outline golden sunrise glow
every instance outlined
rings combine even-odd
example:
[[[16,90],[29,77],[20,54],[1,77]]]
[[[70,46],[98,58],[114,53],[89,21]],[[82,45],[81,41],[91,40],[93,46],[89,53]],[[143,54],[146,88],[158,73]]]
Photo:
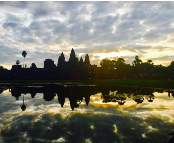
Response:
[[[146,54],[143,58],[140,58],[144,61],[148,61],[147,60],[152,58],[152,57],[157,59],[153,59],[151,60],[155,63],[153,64],[160,64],[165,65],[169,64],[172,60],[173,59],[169,59],[165,58],[167,59],[164,58],[163,60],[159,59],[165,56],[171,56],[171,58],[174,54],[174,50],[170,49],[172,48],[168,49],[169,48],[165,49],[160,49],[156,48],[158,49],[142,50],[147,53]]]
[[[95,60],[95,57],[93,57],[92,56],[91,61]]]
[[[49,45],[48,48],[51,49],[58,49],[59,47],[59,45],[55,44],[53,45]]]
[[[86,55],[86,53],[78,53],[78,56],[81,57],[82,55]]]
[[[120,51],[122,52],[117,52],[103,53],[94,53],[94,56],[99,56],[100,61],[101,60],[105,58],[107,58],[111,59],[115,57],[128,56],[133,55],[137,54],[136,53],[128,51]]]

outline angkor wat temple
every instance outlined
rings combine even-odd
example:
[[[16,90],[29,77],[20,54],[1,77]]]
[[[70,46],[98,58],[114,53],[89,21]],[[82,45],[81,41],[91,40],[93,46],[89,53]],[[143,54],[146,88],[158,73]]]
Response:
[[[65,61],[65,58],[63,52],[61,54],[58,59],[57,67],[56,65],[55,65],[53,60],[51,59],[46,59],[44,62],[44,67],[42,68],[37,68],[37,66],[33,62],[30,67],[30,68],[25,67],[21,65],[12,65],[12,69],[10,70],[1,70],[0,73],[0,79],[33,79],[31,80],[38,79],[56,79],[60,80],[69,79],[81,79],[98,78],[95,76],[97,76],[96,72],[98,68],[97,67],[96,65],[91,65],[90,62],[88,54],[86,54],[84,62],[81,56],[80,60],[76,57],[74,49],[72,49],[70,55],[69,61]]]

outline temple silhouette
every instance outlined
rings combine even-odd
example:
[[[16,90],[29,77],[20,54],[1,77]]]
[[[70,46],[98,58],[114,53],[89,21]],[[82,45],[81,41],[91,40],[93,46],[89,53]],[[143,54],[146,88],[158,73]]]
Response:
[[[69,79],[67,80],[87,79],[168,79],[168,84],[170,84],[170,79],[174,79],[174,61],[172,61],[170,65],[166,67],[160,64],[161,65],[154,65],[154,64],[151,59],[146,61],[148,62],[142,62],[142,60],[137,56],[135,56],[135,58],[132,63],[132,65],[130,64],[126,64],[124,58],[119,57],[117,60],[111,60],[107,58],[101,60],[100,63],[101,67],[97,67],[97,65],[93,65],[90,63],[90,59],[88,54],[86,54],[85,59],[76,57],[76,55],[74,49],[72,48],[69,59],[68,61],[65,61],[65,57],[63,51],[58,58],[58,62],[56,63],[51,59],[45,59],[43,68],[38,68],[35,63],[32,63],[30,67],[28,67],[25,63],[25,58],[27,54],[25,50],[21,53],[24,58],[24,64],[20,66],[20,61],[18,60],[16,61],[16,65],[12,65],[12,66],[11,70],[8,70],[2,66],[0,66],[0,80],[53,80],[51,79],[58,80],[64,80]]]
[[[16,65],[12,65],[12,69],[7,71],[3,71],[5,72],[1,74],[0,79],[57,79],[61,80],[66,79],[83,79],[96,78],[97,75],[96,72],[98,68],[96,65],[92,65],[90,64],[90,60],[88,54],[86,54],[84,62],[81,56],[80,61],[76,56],[74,49],[72,48],[70,55],[69,61],[65,61],[65,57],[63,53],[63,51],[60,56],[59,56],[57,65],[55,65],[54,61],[51,59],[46,59],[44,62],[44,67],[42,68],[37,68],[36,64],[34,63],[31,64],[30,68],[17,64]]]

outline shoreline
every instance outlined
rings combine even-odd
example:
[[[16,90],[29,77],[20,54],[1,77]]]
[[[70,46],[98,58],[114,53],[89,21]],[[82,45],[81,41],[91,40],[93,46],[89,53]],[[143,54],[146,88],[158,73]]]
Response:
[[[126,86],[139,87],[156,88],[173,89],[174,89],[174,81],[171,80],[169,84],[168,84],[167,80],[158,80],[136,79],[138,80],[132,79],[121,80],[117,79],[95,79],[93,80],[75,80],[77,81],[71,80],[35,80],[0,80],[0,85],[5,85],[9,86],[16,85],[22,86],[28,85],[32,86],[47,85],[85,85],[102,85],[119,86]]]

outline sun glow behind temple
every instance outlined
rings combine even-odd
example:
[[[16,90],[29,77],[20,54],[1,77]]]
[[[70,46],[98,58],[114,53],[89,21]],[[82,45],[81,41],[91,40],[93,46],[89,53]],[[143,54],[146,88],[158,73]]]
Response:
[[[134,52],[126,51],[122,51],[120,52],[116,52],[102,53],[94,53],[94,56],[99,56],[99,60],[101,60],[105,58],[113,59],[114,58],[125,56],[132,56],[137,54]]]

